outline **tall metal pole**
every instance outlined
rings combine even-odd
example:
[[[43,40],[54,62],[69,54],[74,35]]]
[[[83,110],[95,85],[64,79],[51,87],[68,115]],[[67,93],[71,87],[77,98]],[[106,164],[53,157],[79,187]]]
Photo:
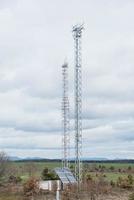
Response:
[[[62,167],[63,168],[68,168],[69,166],[70,149],[70,135],[69,130],[70,132],[69,127],[69,106],[68,89],[68,65],[66,62],[62,67],[63,84],[63,91],[62,108],[62,116],[63,132],[62,142],[63,148],[62,146],[63,150]]]
[[[81,39],[82,35],[83,25],[77,25],[73,27],[73,33],[75,45],[75,175],[76,179],[78,182],[78,184],[80,184],[82,180],[82,158],[81,160],[82,154],[82,70],[81,72],[82,65],[81,46]]]

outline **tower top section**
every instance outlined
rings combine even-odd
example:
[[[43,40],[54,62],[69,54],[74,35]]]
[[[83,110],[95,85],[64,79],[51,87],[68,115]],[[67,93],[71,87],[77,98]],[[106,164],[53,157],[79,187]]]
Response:
[[[74,34],[74,38],[76,38],[81,37],[82,31],[84,28],[83,24],[79,25],[78,23],[77,25],[73,26],[73,30],[72,30]]]

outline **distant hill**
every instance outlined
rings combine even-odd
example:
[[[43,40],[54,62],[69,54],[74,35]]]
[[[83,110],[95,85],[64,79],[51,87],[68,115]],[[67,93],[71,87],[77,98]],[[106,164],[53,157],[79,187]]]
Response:
[[[10,157],[10,160],[15,161],[19,160],[23,160],[27,161],[28,159],[28,161],[33,160],[51,160],[49,161],[54,160],[61,160],[59,159],[53,159],[38,157],[27,157],[23,158],[12,156],[14,157]],[[102,157],[98,158],[96,157],[90,158],[85,157],[81,159],[84,161],[84,160],[88,161],[92,161],[103,160],[101,161],[105,160],[104,161],[109,159],[105,158],[100,158]],[[75,159],[75,158],[71,158],[70,161],[76,160]]]
[[[15,156],[11,156],[10,159],[11,161],[15,161],[23,159]]]
[[[109,160],[107,158],[99,157],[95,157],[87,158],[86,157],[82,158],[83,162],[84,160],[89,161],[100,161],[98,160],[103,161]]]
[[[86,162],[93,163],[97,163],[95,162],[100,163],[134,163],[134,159],[109,159],[101,157],[95,157],[89,158],[85,157],[81,160],[85,163]],[[33,162],[31,161],[40,162],[61,162],[61,159],[52,159],[37,157],[29,157],[23,158],[12,156],[14,157],[10,157],[11,162],[12,161],[21,162]],[[70,162],[74,162],[74,160],[76,159],[72,158],[71,157]]]

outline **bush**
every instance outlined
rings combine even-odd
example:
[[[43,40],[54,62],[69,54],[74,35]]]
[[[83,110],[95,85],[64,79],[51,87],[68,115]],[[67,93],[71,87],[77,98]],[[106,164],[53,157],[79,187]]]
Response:
[[[25,183],[23,188],[24,192],[24,195],[28,196],[32,196],[39,193],[39,189],[38,180],[34,178],[29,178],[26,183]]]
[[[110,185],[113,187],[115,187],[115,183],[112,179],[110,182]]]
[[[119,168],[118,171],[120,173],[123,171]]]
[[[129,174],[127,178],[125,178],[119,177],[117,181],[117,186],[121,188],[128,189],[133,187],[133,177],[130,175]]]
[[[17,177],[12,175],[8,177],[10,178],[7,180],[11,183],[16,183],[16,184],[22,181],[21,177],[17,176]]]
[[[114,166],[110,166],[112,167],[108,168],[112,171],[114,171],[115,167],[114,169]]]
[[[42,179],[45,180],[57,180],[58,178],[56,174],[52,171],[48,170],[48,168],[45,168],[42,172]]]
[[[130,166],[128,166],[128,171],[131,171],[132,169],[132,167]]]
[[[133,193],[129,196],[129,200],[134,200],[134,193]]]
[[[70,169],[73,174],[75,170],[74,165],[70,165]],[[88,167],[86,166],[84,166],[84,170],[87,171],[88,169]]]
[[[91,175],[92,174],[87,174],[86,177],[87,182],[88,181],[92,181],[93,179]]]
[[[132,175],[128,175],[128,181],[130,185],[133,185],[134,181],[133,176]]]
[[[1,179],[5,176],[6,176],[9,163],[9,159],[8,155],[4,152],[0,152],[0,179]]]

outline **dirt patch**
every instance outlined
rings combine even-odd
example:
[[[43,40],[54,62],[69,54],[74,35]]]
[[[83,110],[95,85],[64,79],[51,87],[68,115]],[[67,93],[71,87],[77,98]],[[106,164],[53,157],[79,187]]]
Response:
[[[79,194],[75,193],[69,193],[71,194],[67,193],[69,194],[66,193],[66,195],[64,194],[61,199],[64,200],[79,200],[77,199],[82,200],[127,200],[129,199],[129,195],[133,192],[132,191],[118,190],[119,191],[115,191],[111,193],[103,194],[104,193],[98,194],[93,193],[89,192],[91,193],[86,192],[86,191]]]
[[[101,195],[95,200],[128,200],[129,198],[130,193],[126,192],[124,193],[118,193],[111,195]]]

